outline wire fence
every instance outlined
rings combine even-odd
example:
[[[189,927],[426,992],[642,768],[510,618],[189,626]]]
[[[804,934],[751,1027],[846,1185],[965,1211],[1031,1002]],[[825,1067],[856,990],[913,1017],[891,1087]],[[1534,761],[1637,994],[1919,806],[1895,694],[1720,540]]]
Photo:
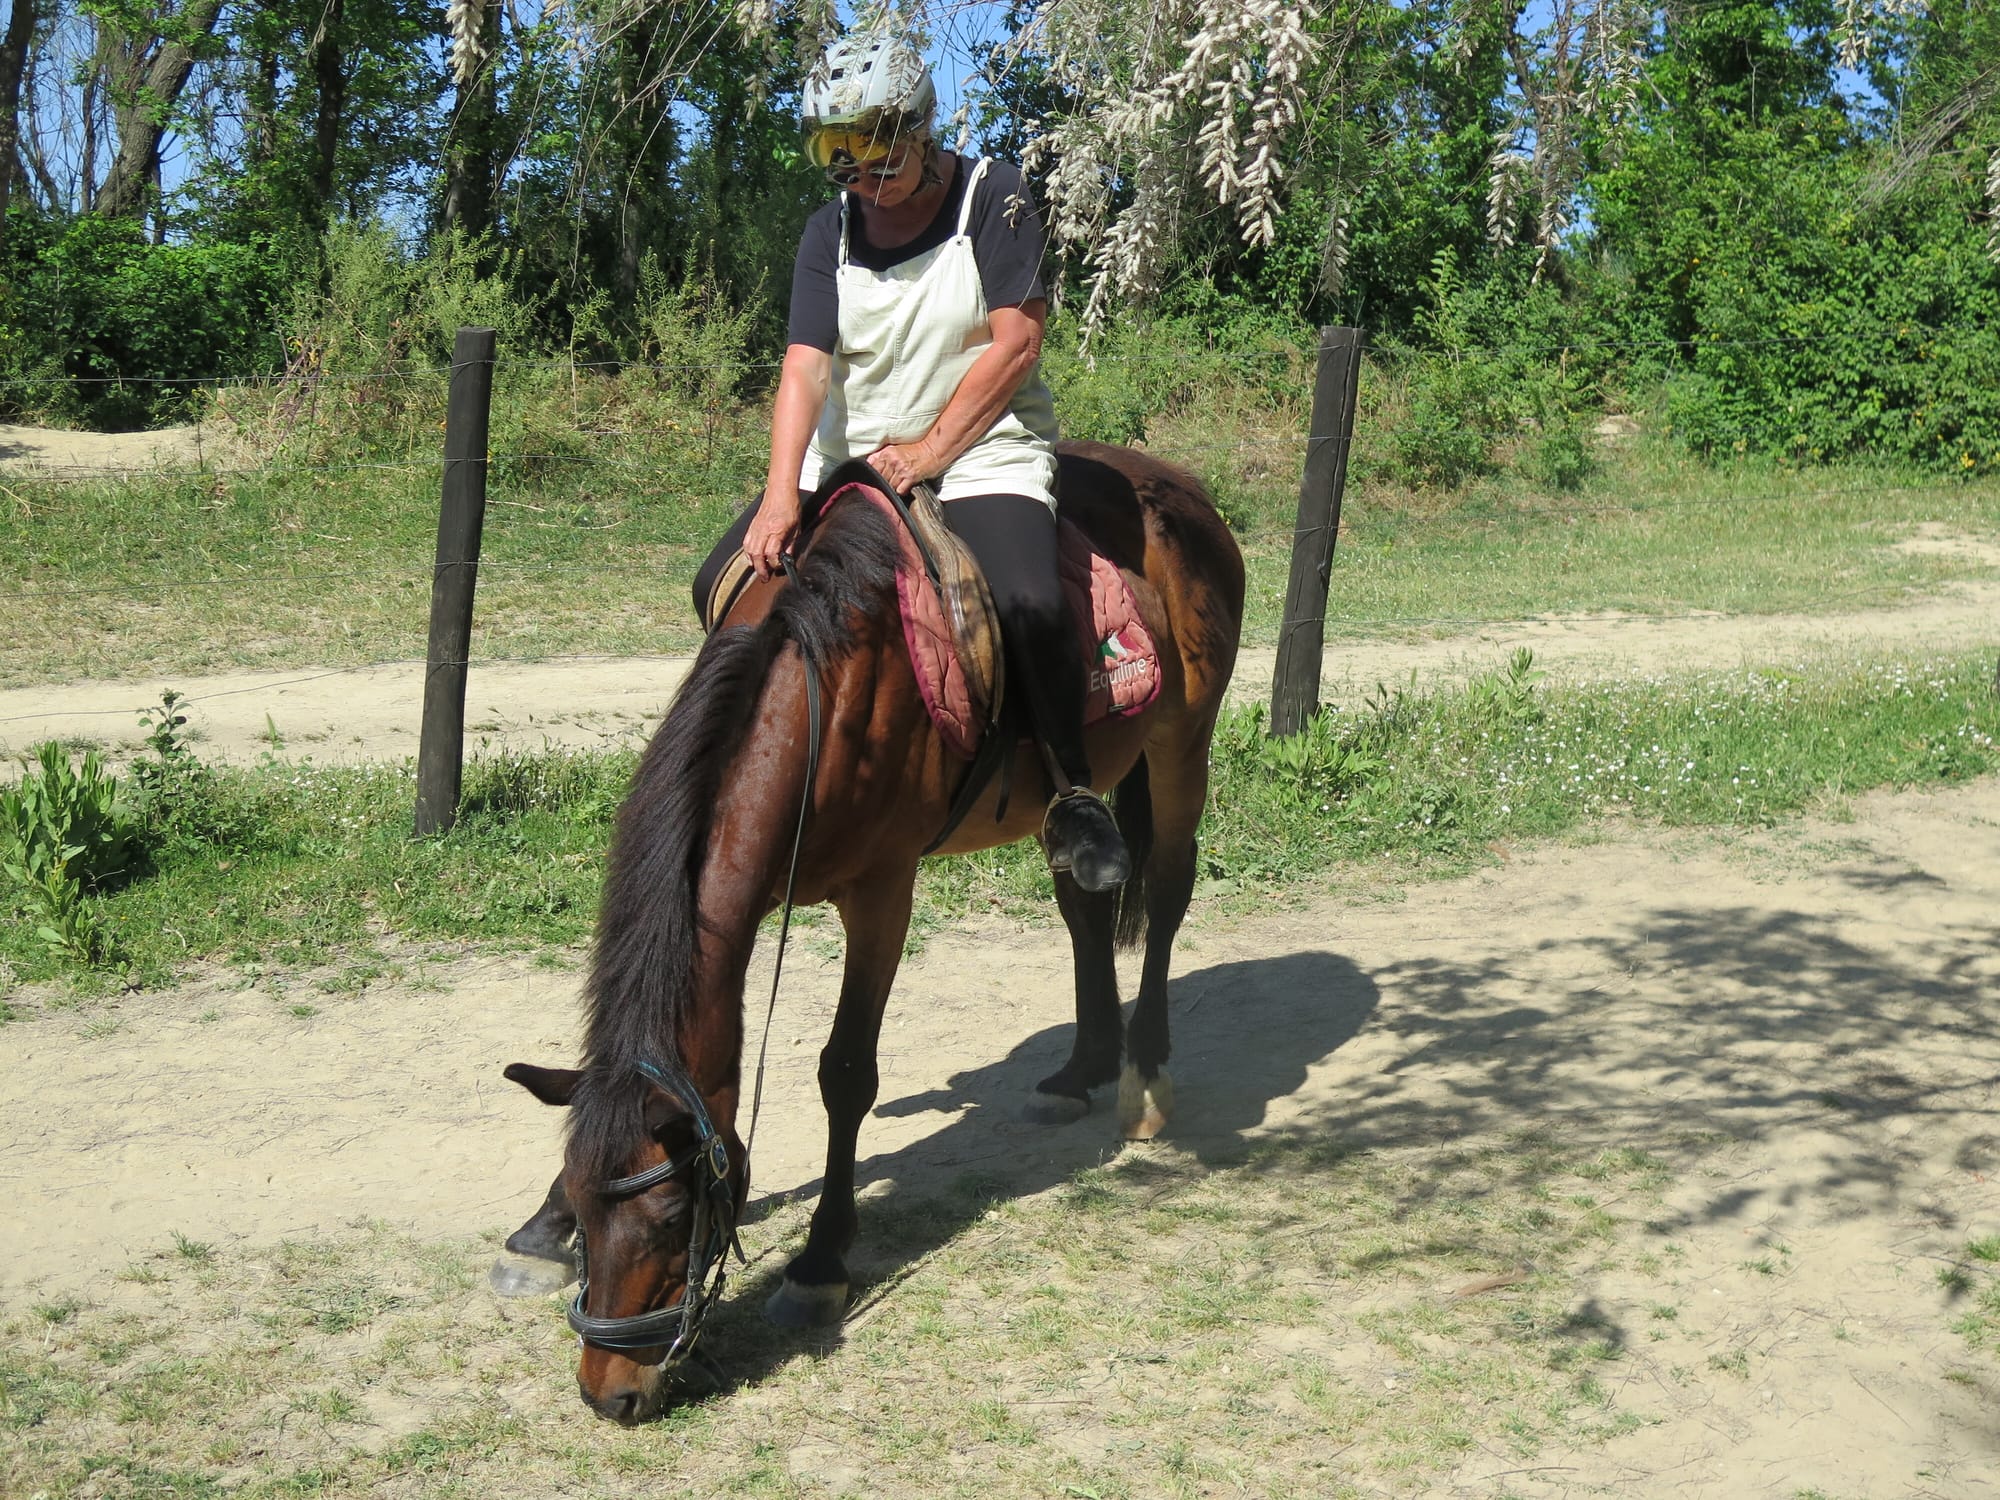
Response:
[[[1820,344],[1835,330],[1843,339],[1924,338],[1963,334],[1991,337],[1996,330],[1985,322],[1933,322],[1910,317],[1852,318],[1846,308],[1827,308],[1828,327],[1799,332],[1723,337],[1719,334],[1638,338],[1554,338],[1490,343],[1469,341],[1438,349],[1384,339],[1371,348],[1371,356],[1390,361],[1578,353],[1597,350],[1617,352],[1669,351],[1694,352]],[[45,374],[0,377],[0,390],[74,386],[202,388],[270,388],[357,385],[438,380],[450,374],[450,363],[401,363],[369,371],[290,370],[241,375],[182,376]],[[725,357],[694,361],[538,357],[508,359],[503,368],[517,372],[711,374],[730,372],[778,372],[782,360]],[[1244,364],[1310,365],[1314,352],[1310,340],[1248,348],[1219,344],[1202,351],[1213,358]],[[1187,350],[1173,349],[1097,349],[1079,356],[1094,365],[1164,366],[1186,364]]]
[[[559,667],[587,664],[655,664],[683,667],[691,665],[698,653],[692,651],[554,652],[536,653],[479,652],[460,659],[433,661],[422,655],[396,655],[304,671],[294,669],[238,670],[233,676],[254,675],[258,680],[245,685],[183,694],[175,701],[180,705],[195,705],[253,694],[264,694],[339,677],[358,677],[392,669],[414,673],[452,668]],[[1569,616],[1544,614],[1498,617],[1490,615],[1394,615],[1371,613],[1352,622],[1331,615],[1327,625],[1382,630],[1428,630],[1442,627],[1512,634],[1563,623]],[[97,709],[53,708],[0,715],[0,725],[107,718],[131,719],[147,707],[137,702],[125,706]],[[1613,617],[1619,627],[1667,626],[1740,617],[1722,611],[1690,608],[1677,610],[1617,611]],[[1828,606],[1899,593],[1900,585],[1888,584],[1828,593],[1818,601]],[[1281,629],[1301,622],[1280,621]],[[1344,642],[1351,647],[1355,638],[1349,635]]]
[[[219,565],[186,557],[191,531],[154,529],[127,517],[114,540],[96,549],[97,565],[151,567],[151,575],[80,583],[21,583],[0,590],[0,604],[25,611],[86,607],[121,598],[154,602],[190,591],[238,590],[252,609],[342,589],[425,591],[435,571],[428,557],[386,558],[361,567]],[[530,529],[605,532],[608,546],[639,529],[630,514],[599,522],[527,520],[563,509],[559,475],[585,476],[601,471],[667,486],[691,473],[686,454],[635,456],[534,447],[488,453],[494,511],[479,569],[500,589],[590,578],[664,581],[659,553],[697,554],[700,544],[645,536],[652,560],[623,560],[612,551],[573,560],[509,557],[509,538]],[[1961,481],[1943,476],[1906,482],[1868,475],[1855,482],[1734,488],[1607,499],[1556,492],[1486,494],[1471,506],[1358,514],[1353,496],[1336,532],[1350,546],[1380,536],[1395,542],[1428,528],[1560,524],[1580,519],[1819,504],[1960,491]],[[438,477],[446,467],[441,452],[412,452],[399,456],[326,462],[211,463],[110,471],[91,464],[51,465],[29,472],[0,470],[0,515],[7,497],[16,501],[20,528],[61,509],[76,483],[111,484],[154,496],[161,481],[291,483],[301,479],[372,473]],[[1147,444],[1152,455],[1190,466],[1212,468],[1252,454],[1294,465],[1316,444],[1357,442],[1347,434],[1239,426],[1217,440]],[[448,364],[362,373],[216,380],[199,377],[62,377],[73,383],[178,387],[283,386],[286,382],[361,387],[374,383],[436,381],[441,391]],[[1527,626],[1539,617],[1498,618],[1467,613],[1343,615],[1336,598],[1329,627],[1459,631]],[[545,360],[508,361],[500,368],[622,374],[776,370],[776,362],[667,363]],[[195,696],[190,702],[270,690],[331,677],[423,665],[422,656],[386,656]],[[611,660],[687,661],[682,652],[479,654],[454,666],[525,666]],[[1511,345],[1430,355],[1542,353],[1566,349],[1685,348],[1691,340],[1605,341],[1589,344]],[[654,432],[580,425],[563,436],[598,447],[659,438]],[[1302,542],[1325,528],[1269,525],[1242,533],[1252,548]],[[1716,618],[1714,609],[1620,612],[1619,619],[1639,624]],[[1311,354],[1303,349],[1281,348],[1227,357],[1306,368]],[[295,525],[272,540],[350,544],[354,537]],[[1895,585],[1825,594],[1827,605],[1892,592]],[[1893,323],[1899,335],[1966,331],[1904,322]],[[1748,348],[1804,342],[1802,337],[1776,335],[1738,342]],[[1102,356],[1107,360],[1143,364],[1157,356],[1128,351]],[[339,428],[312,429],[310,413],[291,445]],[[533,500],[504,492],[516,480],[533,483]],[[324,548],[303,547],[302,564],[324,559]],[[0,715],[0,723],[25,722],[52,714]],[[1288,485],[1265,464],[1257,482]],[[320,525],[338,526],[339,516],[319,513]],[[33,378],[16,378],[0,386],[28,385]],[[217,504],[218,527],[229,506]],[[1279,633],[1300,622],[1280,620]]]

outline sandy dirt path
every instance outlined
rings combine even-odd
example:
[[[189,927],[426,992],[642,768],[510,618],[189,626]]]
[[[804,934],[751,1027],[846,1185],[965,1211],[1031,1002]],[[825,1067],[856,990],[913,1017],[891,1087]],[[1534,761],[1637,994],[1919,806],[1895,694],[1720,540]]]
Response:
[[[1203,1157],[1261,1135],[1332,1130],[1357,1147],[1412,1154],[1541,1122],[1579,1145],[1662,1150],[1704,1134],[1661,1206],[1621,1234],[1681,1248],[1658,1273],[1585,1272],[1576,1301],[1624,1343],[1615,1401],[1648,1425],[1510,1480],[1515,1494],[1582,1494],[1601,1484],[1648,1496],[2000,1495],[2000,1370],[1949,1331],[1955,1308],[1934,1274],[1972,1238],[2000,1227],[2000,779],[1941,793],[1864,798],[1851,821],[1809,823],[1754,836],[1642,836],[1525,852],[1471,878],[1410,889],[1398,903],[1325,899],[1227,925],[1197,921],[1179,949],[1172,1006],[1181,1107],[1172,1146]],[[228,977],[73,1011],[33,1011],[0,1031],[0,1173],[13,1207],[0,1223],[0,1301],[51,1297],[162,1248],[173,1230],[227,1247],[333,1232],[365,1216],[428,1235],[510,1225],[533,1208],[556,1160],[555,1116],[498,1078],[507,1060],[566,1061],[575,1050],[577,978],[521,958],[447,964],[351,995]],[[1109,1108],[1056,1130],[1017,1118],[1026,1089],[1063,1054],[1070,1012],[1068,947],[1059,930],[994,926],[942,935],[901,976],[884,1039],[882,1101],[864,1128],[862,1178],[874,1190],[939,1187],[969,1169],[1032,1193],[1115,1151]],[[825,1128],[812,1075],[838,982],[823,931],[807,933],[787,973],[758,1148],[758,1193],[813,1192]],[[1357,1378],[1394,1378],[1392,1354],[1361,1346]],[[1671,1345],[1647,1341],[1660,1303],[1681,1307]],[[1702,1366],[1750,1349],[1744,1376]]]
[[[1827,615],[1636,617],[1607,613],[1498,623],[1438,640],[1337,642],[1324,655],[1323,697],[1350,706],[1379,683],[1448,679],[1498,667],[1517,646],[1533,648],[1539,664],[1561,678],[1628,677],[1804,660],[1832,652],[1965,650],[2000,644],[2000,581],[1956,583],[1939,594],[1895,608]],[[170,685],[190,697],[190,727],[205,758],[252,763],[268,751],[325,762],[394,760],[417,754],[424,667],[418,663],[348,670],[305,669],[192,678],[172,674],[155,681],[81,683],[0,691],[0,758],[48,738],[95,743],[115,754],[131,753],[142,741],[136,715]],[[642,740],[685,675],[690,657],[653,657],[475,665],[469,676],[466,723],[471,747],[597,746]],[[1268,700],[1275,655],[1271,649],[1249,649],[1240,658],[1231,694],[1243,703]],[[1906,541],[1923,550],[1986,549],[2000,565],[2000,548],[1940,533]]]
[[[0,472],[16,472],[28,475],[55,473],[67,477],[195,467],[236,458],[221,428],[192,424],[131,433],[107,433],[0,424]]]

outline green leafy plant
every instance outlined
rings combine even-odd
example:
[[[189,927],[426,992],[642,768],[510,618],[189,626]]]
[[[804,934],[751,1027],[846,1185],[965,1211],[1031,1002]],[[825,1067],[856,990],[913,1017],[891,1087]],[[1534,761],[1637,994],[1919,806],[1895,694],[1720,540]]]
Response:
[[[1349,796],[1385,768],[1383,758],[1342,735],[1333,713],[1323,705],[1292,735],[1263,740],[1258,753],[1263,769],[1296,793],[1310,799],[1340,799]]]
[[[1506,667],[1500,671],[1473,678],[1467,686],[1467,705],[1474,716],[1498,727],[1521,726],[1536,722],[1542,717],[1542,708],[1535,695],[1535,688],[1547,675],[1535,666],[1531,648],[1520,647],[1513,652]]]
[[[115,946],[92,910],[87,895],[130,874],[141,855],[138,827],[123,799],[118,781],[105,771],[95,751],[87,751],[75,766],[60,743],[50,741],[36,747],[21,785],[0,794],[0,836],[5,846],[0,866],[15,889],[41,917],[35,931],[38,939],[88,966],[115,959]]]
[[[249,835],[255,823],[254,810],[244,805],[240,784],[220,782],[213,769],[197,756],[186,738],[185,694],[166,688],[159,704],[140,714],[139,723],[149,731],[145,740],[147,753],[134,761],[130,772],[137,791],[138,807],[148,839],[156,846],[193,845],[233,846]]]
[[[1567,492],[1579,488],[1596,466],[1584,433],[1574,426],[1564,425],[1544,433],[1529,454],[1523,466],[1531,478],[1547,489]]]

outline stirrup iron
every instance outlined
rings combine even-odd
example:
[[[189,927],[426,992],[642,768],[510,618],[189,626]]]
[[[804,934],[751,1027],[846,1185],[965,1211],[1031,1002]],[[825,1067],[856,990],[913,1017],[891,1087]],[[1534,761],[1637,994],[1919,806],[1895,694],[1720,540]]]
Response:
[[[1099,894],[1122,885],[1131,876],[1131,856],[1106,800],[1088,788],[1071,785],[1051,799],[1045,814],[1041,839],[1052,872],[1067,872],[1084,890]],[[1075,842],[1057,838],[1052,830],[1067,808],[1081,815],[1082,825],[1070,830]],[[1076,868],[1078,855],[1088,856],[1084,870]],[[1078,805],[1087,804],[1091,812]]]

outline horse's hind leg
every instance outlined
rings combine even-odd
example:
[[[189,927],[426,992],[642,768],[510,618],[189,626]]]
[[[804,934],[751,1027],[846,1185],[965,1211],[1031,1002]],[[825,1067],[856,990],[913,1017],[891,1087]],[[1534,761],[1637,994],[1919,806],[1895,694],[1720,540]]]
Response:
[[[1119,1087],[1120,1126],[1127,1139],[1150,1139],[1162,1131],[1173,1108],[1172,1080],[1164,1067],[1170,1052],[1167,979],[1174,941],[1191,899],[1197,864],[1196,830],[1207,792],[1207,735],[1165,752],[1148,746],[1154,839],[1144,870],[1147,934],[1141,981],[1125,1038],[1125,1064]]]
[[[885,1007],[911,919],[914,869],[856,883],[865,893],[838,901],[847,944],[842,988],[832,1032],[819,1060],[819,1081],[828,1119],[828,1151],[820,1196],[803,1250],[788,1264],[781,1287],[766,1302],[769,1320],[787,1328],[838,1324],[845,1311],[850,1283],[844,1259],[857,1229],[854,1174],[859,1126],[875,1102],[879,1085],[877,1047]]]
[[[1077,1022],[1070,1058],[1059,1070],[1037,1084],[1026,1108],[1027,1119],[1039,1123],[1066,1123],[1083,1117],[1090,1108],[1090,1090],[1117,1079],[1121,1043],[1118,986],[1114,960],[1115,892],[1087,893],[1066,872],[1055,875],[1056,897],[1071,937],[1075,972]]]
[[[577,1221],[564,1192],[562,1178],[558,1175],[538,1211],[506,1240],[504,1250],[489,1270],[489,1286],[502,1297],[544,1296],[575,1279],[571,1243]]]

